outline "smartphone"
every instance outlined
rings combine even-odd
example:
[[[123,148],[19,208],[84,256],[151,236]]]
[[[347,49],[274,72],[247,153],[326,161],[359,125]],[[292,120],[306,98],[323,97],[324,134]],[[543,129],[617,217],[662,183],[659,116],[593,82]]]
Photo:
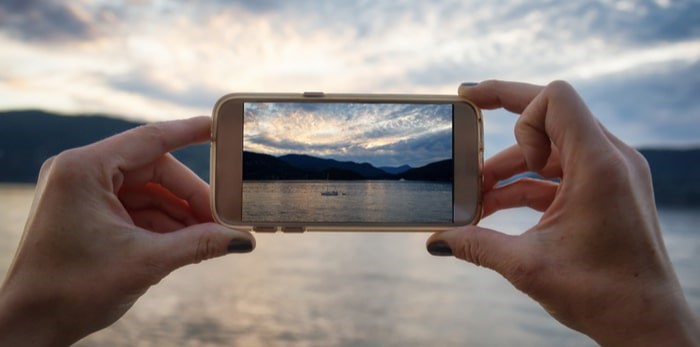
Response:
[[[230,94],[219,99],[214,108],[211,142],[211,189],[213,217],[220,223],[233,228],[263,232],[346,231],[437,231],[478,222],[482,211],[481,194],[483,151],[483,131],[481,111],[467,100],[448,95],[324,94],[319,91],[295,94],[249,93]]]

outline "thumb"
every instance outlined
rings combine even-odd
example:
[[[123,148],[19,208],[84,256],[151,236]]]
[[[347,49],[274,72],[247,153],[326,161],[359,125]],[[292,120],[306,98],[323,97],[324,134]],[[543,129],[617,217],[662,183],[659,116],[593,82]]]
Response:
[[[507,235],[494,230],[475,226],[467,226],[433,234],[427,241],[427,249],[430,254],[438,256],[448,256],[453,255],[468,262],[494,270],[507,278],[512,266],[508,265],[520,262],[518,247],[517,236]]]
[[[157,235],[158,243],[154,247],[153,251],[157,253],[165,264],[171,271],[186,265],[198,263],[205,260],[225,255],[229,253],[249,253],[255,248],[255,238],[249,233],[244,231],[232,230],[216,223],[204,223],[187,227],[173,232]]]

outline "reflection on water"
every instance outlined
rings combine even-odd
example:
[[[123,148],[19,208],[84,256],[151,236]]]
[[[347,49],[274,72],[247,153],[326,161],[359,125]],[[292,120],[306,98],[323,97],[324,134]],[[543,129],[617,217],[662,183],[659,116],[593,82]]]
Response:
[[[496,273],[452,259],[432,257],[426,253],[424,243],[428,235],[420,233],[308,233],[304,234],[257,234],[258,247],[252,254],[231,255],[178,270],[149,291],[121,321],[81,342],[76,346],[405,346],[583,346],[594,345],[589,339],[558,324],[527,297],[514,289]],[[697,265],[700,261],[700,214],[695,211],[668,210],[660,212],[667,246],[689,300],[695,311],[700,313],[700,280],[697,274]],[[0,187],[0,274],[5,272],[19,237],[31,200],[31,188]],[[520,209],[501,213],[484,221],[483,225],[517,234],[537,220],[538,214]]]
[[[451,223],[453,218],[452,205],[452,184],[443,182],[376,180],[364,180],[362,181],[245,181],[243,185],[243,220],[254,222],[346,222],[443,223]]]

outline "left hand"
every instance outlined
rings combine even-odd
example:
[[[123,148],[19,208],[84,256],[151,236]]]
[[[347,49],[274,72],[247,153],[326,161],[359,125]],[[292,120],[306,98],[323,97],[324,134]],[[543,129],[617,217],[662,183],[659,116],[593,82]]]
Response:
[[[121,317],[148,288],[179,267],[233,252],[251,252],[255,244],[253,237],[247,232],[230,230],[213,222],[210,210],[209,186],[168,152],[187,145],[206,141],[209,137],[211,121],[208,116],[191,119],[151,124],[136,128],[87,146],[66,151],[46,161],[41,169],[33,203],[19,248],[0,291],[0,345],[69,345],[89,334],[111,324]]]

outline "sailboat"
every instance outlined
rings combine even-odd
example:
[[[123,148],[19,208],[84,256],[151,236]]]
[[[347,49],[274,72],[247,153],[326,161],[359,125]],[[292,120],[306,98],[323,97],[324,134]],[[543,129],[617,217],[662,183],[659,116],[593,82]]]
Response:
[[[328,188],[329,174],[327,174],[327,183],[324,191],[321,192],[321,195],[324,196],[338,196],[338,191],[336,190],[329,190]]]

